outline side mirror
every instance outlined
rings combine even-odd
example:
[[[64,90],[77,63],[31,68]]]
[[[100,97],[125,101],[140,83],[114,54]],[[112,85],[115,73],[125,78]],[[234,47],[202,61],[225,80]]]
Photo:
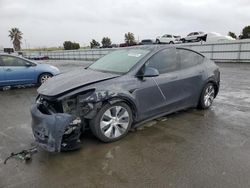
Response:
[[[156,69],[151,67],[147,67],[146,66],[145,71],[143,75],[143,77],[154,77],[159,76],[159,71]]]

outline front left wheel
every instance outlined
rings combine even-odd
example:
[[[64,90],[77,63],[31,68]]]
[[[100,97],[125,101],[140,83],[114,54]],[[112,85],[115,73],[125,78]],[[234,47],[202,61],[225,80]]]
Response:
[[[132,122],[132,112],[130,108],[126,103],[122,102],[117,102],[119,103],[112,104],[112,105],[108,103],[103,106],[92,120],[90,120],[90,127],[94,135],[99,139],[104,142],[111,142],[116,141],[126,136],[131,126]]]

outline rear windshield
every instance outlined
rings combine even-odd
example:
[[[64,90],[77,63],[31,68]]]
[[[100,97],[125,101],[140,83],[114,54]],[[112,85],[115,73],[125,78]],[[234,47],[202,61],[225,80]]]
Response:
[[[114,51],[103,57],[98,60],[90,66],[88,68],[92,70],[95,70],[103,72],[109,72],[113,73],[122,74],[126,73],[136,64],[148,53],[149,53],[149,50],[135,49],[124,49],[122,50],[118,50]]]

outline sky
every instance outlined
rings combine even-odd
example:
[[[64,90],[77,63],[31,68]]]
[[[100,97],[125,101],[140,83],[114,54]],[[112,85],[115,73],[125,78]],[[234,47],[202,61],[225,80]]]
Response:
[[[172,34],[184,36],[193,31],[216,32],[227,35],[228,31],[232,31],[239,35],[244,26],[250,25],[250,0],[66,0],[0,0],[0,47],[11,47],[12,44],[8,35],[8,31],[15,26],[23,32],[22,48],[28,47],[32,48],[43,47],[55,47],[62,46],[64,41],[68,40],[80,43],[81,46],[86,46],[93,38],[100,42],[103,37],[109,37],[113,43],[124,43],[124,33],[130,32],[134,33],[135,38],[140,40],[149,38],[154,39],[158,36],[165,34]]]

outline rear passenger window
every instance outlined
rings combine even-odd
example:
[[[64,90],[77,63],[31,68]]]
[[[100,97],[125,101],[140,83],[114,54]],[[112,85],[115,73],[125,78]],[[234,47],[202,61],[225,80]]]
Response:
[[[204,59],[204,57],[199,54],[192,51],[182,49],[178,49],[179,56],[180,58],[181,68],[183,69],[188,68],[194,66],[195,66],[202,63]]]
[[[179,65],[177,60],[177,56],[176,49],[173,48],[169,49],[163,50],[159,52],[152,57],[150,58],[146,64],[146,66],[153,67],[151,68],[156,68],[159,72],[161,74],[175,71],[179,69]]]

